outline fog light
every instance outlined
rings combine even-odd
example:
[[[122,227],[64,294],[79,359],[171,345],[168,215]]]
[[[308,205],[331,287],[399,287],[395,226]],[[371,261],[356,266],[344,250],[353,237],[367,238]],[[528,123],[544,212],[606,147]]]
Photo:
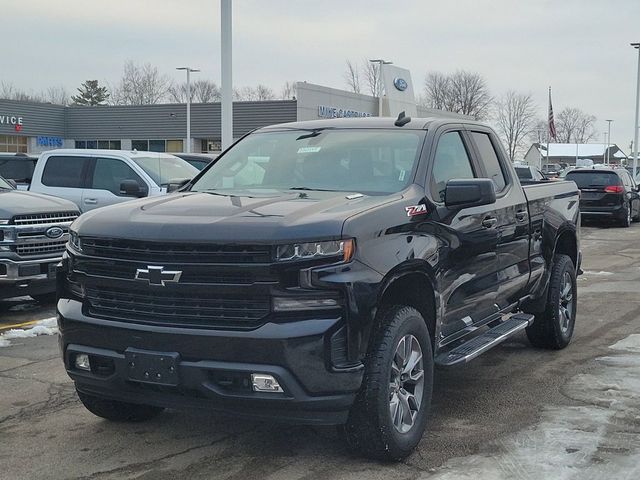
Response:
[[[251,375],[252,381],[253,390],[259,392],[283,393],[283,390],[276,379],[273,376],[264,374],[255,374],[255,373]]]
[[[89,357],[87,354],[76,354],[75,359],[75,366],[76,368],[81,370],[90,371],[91,369]]]
[[[340,304],[337,298],[319,298],[313,299],[311,298],[303,299],[291,297],[273,297],[273,307],[274,311],[279,312],[303,310],[313,310],[332,309],[338,307]]]

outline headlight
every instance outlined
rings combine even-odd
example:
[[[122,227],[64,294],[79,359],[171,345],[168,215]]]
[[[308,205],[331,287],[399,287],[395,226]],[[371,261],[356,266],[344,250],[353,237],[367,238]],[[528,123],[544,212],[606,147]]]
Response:
[[[79,252],[82,252],[82,243],[80,238],[76,232],[72,231],[70,231],[69,238],[69,242],[74,249]]]
[[[278,246],[277,253],[277,261],[306,260],[335,257],[338,260],[348,262],[352,258],[355,248],[355,244],[352,238],[344,240],[302,243]]]

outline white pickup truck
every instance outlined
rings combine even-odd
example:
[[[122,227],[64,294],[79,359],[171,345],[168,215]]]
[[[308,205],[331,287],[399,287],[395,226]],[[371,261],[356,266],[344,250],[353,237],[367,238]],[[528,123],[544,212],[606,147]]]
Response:
[[[193,178],[199,171],[187,162],[173,155],[162,153],[115,150],[73,149],[59,149],[42,153],[36,165],[29,190],[70,200],[83,212],[137,198],[165,194],[170,184]]]

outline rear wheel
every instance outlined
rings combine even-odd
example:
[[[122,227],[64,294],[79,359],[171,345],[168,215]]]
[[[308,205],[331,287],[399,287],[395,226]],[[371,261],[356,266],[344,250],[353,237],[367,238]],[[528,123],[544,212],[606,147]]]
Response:
[[[526,328],[527,337],[534,346],[549,349],[563,349],[570,343],[575,325],[577,298],[577,291],[575,269],[571,258],[566,255],[559,254],[554,257],[545,311],[536,315],[533,324]]]
[[[140,422],[149,420],[159,415],[164,409],[159,407],[129,403],[102,398],[77,391],[78,396],[85,408],[95,415],[111,421],[120,422]]]
[[[409,455],[419,443],[424,431],[431,400],[433,377],[433,357],[430,337],[424,320],[420,313],[412,307],[394,306],[381,311],[377,316],[380,327],[375,335],[365,362],[366,368],[362,387],[353,406],[347,423],[342,430],[347,442],[352,449],[370,458],[386,460],[399,460]]]
[[[636,215],[634,216],[632,216],[631,221],[634,222],[639,222],[640,220],[640,201],[636,202],[638,205],[637,204]]]
[[[632,219],[631,207],[631,203],[628,203],[623,210],[622,217],[620,225],[621,227],[626,228],[630,227]]]

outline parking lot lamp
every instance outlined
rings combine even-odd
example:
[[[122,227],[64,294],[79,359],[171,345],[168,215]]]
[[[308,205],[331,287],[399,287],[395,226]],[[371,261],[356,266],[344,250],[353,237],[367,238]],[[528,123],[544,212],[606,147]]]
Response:
[[[605,162],[607,165],[610,164],[610,154],[611,134],[611,122],[614,120],[604,120],[609,123],[608,124],[607,143],[606,158],[606,162]]]
[[[187,120],[187,138],[186,153],[191,153],[191,123],[190,112],[191,100],[190,77],[190,73],[195,72],[199,72],[200,70],[189,67],[177,67],[176,70],[185,70],[187,74],[186,91],[186,95],[187,97],[186,102],[187,114],[186,112]]]
[[[631,46],[638,50],[638,63],[637,74],[636,97],[635,114],[634,131],[633,154],[633,172],[634,180],[637,172],[638,162],[638,134],[640,126],[639,123],[640,97],[640,43],[631,43]]]

